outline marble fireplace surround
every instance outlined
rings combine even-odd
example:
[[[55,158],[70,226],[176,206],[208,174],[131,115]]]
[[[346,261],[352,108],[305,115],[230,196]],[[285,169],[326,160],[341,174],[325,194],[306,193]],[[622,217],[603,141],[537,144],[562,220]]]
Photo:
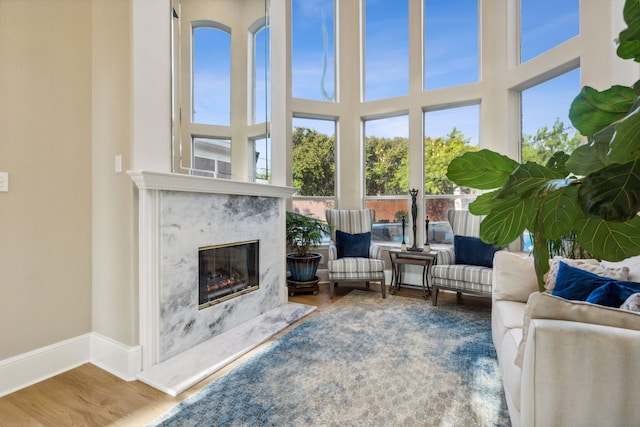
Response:
[[[293,194],[295,188],[146,171],[130,171],[129,175],[138,187],[139,225],[139,327],[142,352],[141,371],[138,375],[139,380],[171,395],[175,396],[257,346],[292,323],[313,311],[315,307],[287,301],[284,227],[285,199]],[[198,309],[198,247],[259,239],[259,289],[201,310]]]

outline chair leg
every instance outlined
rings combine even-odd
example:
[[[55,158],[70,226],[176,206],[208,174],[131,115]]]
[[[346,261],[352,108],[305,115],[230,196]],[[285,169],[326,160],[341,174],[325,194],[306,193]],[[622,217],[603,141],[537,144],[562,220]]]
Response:
[[[437,305],[437,301],[439,290],[437,287],[433,287],[432,298],[433,296],[432,302],[433,300],[433,306],[435,306]]]
[[[333,299],[334,297],[334,287],[337,286],[338,282],[334,282],[330,281],[329,283],[330,299]]]
[[[386,288],[385,279],[383,278],[380,283],[381,288],[382,298],[386,298]]]

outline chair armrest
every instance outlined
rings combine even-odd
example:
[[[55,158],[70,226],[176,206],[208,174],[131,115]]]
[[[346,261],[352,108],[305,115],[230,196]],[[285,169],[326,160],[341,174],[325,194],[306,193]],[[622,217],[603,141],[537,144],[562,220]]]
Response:
[[[337,247],[333,241],[330,241],[328,248],[328,259],[329,261],[336,260],[337,258]]]
[[[437,256],[437,265],[455,265],[455,252],[453,247],[448,247],[443,249],[438,249]]]
[[[376,259],[383,259],[383,250],[382,246],[375,244],[371,244],[369,251],[369,258]]]
[[[635,372],[640,364],[640,331],[622,328],[561,320],[543,319],[531,319],[523,362],[521,389],[521,426],[577,425],[581,426],[626,425],[636,425],[640,417],[640,406],[629,402],[640,402],[640,382]]]

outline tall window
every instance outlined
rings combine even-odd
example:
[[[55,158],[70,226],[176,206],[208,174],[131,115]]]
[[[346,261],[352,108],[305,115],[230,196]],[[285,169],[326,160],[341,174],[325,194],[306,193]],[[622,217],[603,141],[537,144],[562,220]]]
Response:
[[[521,92],[522,108],[522,161],[533,161],[543,164],[549,159],[554,152],[561,150],[569,153],[581,143],[581,137],[571,125],[568,114],[571,103],[580,90],[580,70],[576,69]]]
[[[366,6],[365,25],[365,94],[364,99],[368,101],[408,94],[409,88],[409,36],[408,13],[408,0],[380,1],[369,0],[364,2]]]
[[[293,198],[293,205],[294,211],[324,220],[324,209],[333,207],[335,203],[335,175],[336,171],[335,144],[336,122],[331,120],[293,118],[293,154],[292,158],[293,184],[299,190]]]
[[[271,142],[270,138],[261,137],[253,140],[253,145],[254,161],[253,166],[254,174],[254,181],[262,183],[271,183],[272,174],[271,167]]]
[[[335,77],[334,0],[318,0],[314,1],[302,0],[292,0],[292,97],[323,101],[335,101]]]
[[[364,121],[365,147],[365,186],[366,190],[365,207],[375,209],[376,213],[375,226],[371,237],[375,240],[402,242],[402,230],[399,226],[404,215],[408,225],[409,205],[409,186],[408,149],[409,145],[408,136],[408,115],[382,119],[368,120]]]
[[[579,0],[521,0],[521,62],[525,62],[579,34]]]
[[[253,117],[252,124],[261,123],[265,121],[270,121],[270,111],[269,107],[270,101],[270,74],[268,45],[269,41],[269,27],[263,25],[253,36],[253,50],[254,54],[253,67]]]
[[[447,218],[447,210],[452,209],[466,209],[475,196],[470,189],[457,186],[450,181],[446,176],[448,164],[456,157],[468,151],[474,151],[478,150],[479,132],[479,105],[468,106],[424,112],[424,177],[425,199],[425,213],[430,221],[429,238],[430,242],[451,243],[452,238]]]
[[[195,26],[193,30],[193,122],[203,124],[230,126],[230,107],[231,77],[230,72],[231,50],[231,36],[229,32],[220,28],[208,26]]]
[[[424,82],[425,89],[434,89],[478,81],[478,0],[424,0]]]

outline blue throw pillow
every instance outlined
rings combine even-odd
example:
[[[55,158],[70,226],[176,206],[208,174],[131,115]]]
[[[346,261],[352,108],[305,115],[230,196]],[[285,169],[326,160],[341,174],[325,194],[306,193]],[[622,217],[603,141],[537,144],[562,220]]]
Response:
[[[337,254],[338,258],[349,257],[360,257],[369,258],[369,250],[371,242],[371,234],[370,232],[355,234],[351,234],[336,230],[336,240]]]
[[[570,266],[560,261],[556,280],[556,284],[551,294],[570,300],[586,301],[592,292],[598,288],[612,282],[620,284],[624,286],[631,287],[629,284],[633,282],[616,281],[610,278],[600,276],[593,273]]]
[[[624,281],[613,281],[613,280],[597,288],[590,294],[586,300],[586,302],[605,306],[618,308],[626,301],[628,297],[635,293],[640,292],[640,283]]]
[[[454,248],[456,264],[461,264],[482,266],[492,268],[493,266],[493,258],[496,251],[500,250],[500,248],[483,242],[480,238],[454,235]]]

